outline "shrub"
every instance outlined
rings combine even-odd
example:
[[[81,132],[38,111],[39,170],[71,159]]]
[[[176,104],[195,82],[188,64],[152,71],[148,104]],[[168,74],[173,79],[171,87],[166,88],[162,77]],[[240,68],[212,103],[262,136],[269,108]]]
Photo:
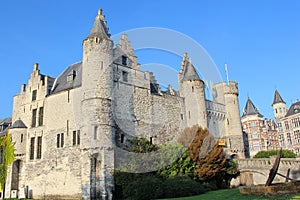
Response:
[[[153,176],[145,176],[145,177],[138,179],[137,180],[130,183],[124,188],[123,193],[125,199],[136,200],[142,200],[140,199],[147,200],[161,198],[163,197],[162,183],[161,179],[158,178]]]
[[[276,156],[279,150],[271,150],[269,151],[260,151],[252,158],[270,158],[272,156]],[[289,150],[282,150],[282,158],[296,158],[297,155],[291,151]]]
[[[185,176],[178,176],[171,178],[167,179],[163,182],[164,198],[170,198],[181,197],[198,195],[204,193],[205,191],[204,187],[198,182],[195,181],[190,178],[191,177]]]

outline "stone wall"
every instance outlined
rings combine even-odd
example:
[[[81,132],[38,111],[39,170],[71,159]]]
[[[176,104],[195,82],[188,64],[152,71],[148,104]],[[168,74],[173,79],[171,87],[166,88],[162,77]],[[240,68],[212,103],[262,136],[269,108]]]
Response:
[[[270,169],[272,168],[275,161],[275,157],[270,158],[260,159],[240,159],[236,160],[238,165],[238,167],[241,173],[239,177],[232,181],[232,186],[245,185],[252,185],[265,184],[269,175]],[[282,158],[277,172],[288,177],[295,180],[300,180],[300,159]],[[286,182],[288,180],[282,176],[276,175],[276,176],[273,182],[276,183],[282,182]]]

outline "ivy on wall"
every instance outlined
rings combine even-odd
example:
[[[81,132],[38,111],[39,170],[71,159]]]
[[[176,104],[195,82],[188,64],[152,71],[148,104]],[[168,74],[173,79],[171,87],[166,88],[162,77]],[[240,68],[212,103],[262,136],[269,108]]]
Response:
[[[2,191],[4,187],[6,181],[7,173],[8,166],[14,161],[14,144],[12,141],[10,133],[9,135],[9,130],[7,130],[7,132],[6,136],[4,136],[0,137],[0,188],[1,186],[0,191]]]

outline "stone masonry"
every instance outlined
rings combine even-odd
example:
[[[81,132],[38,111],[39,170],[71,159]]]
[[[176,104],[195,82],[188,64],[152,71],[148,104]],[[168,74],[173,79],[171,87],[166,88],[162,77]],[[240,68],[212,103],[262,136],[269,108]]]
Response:
[[[116,166],[115,158],[122,155],[117,154],[116,149],[127,149],[130,139],[135,136],[142,136],[157,144],[175,142],[183,129],[197,124],[208,129],[217,138],[226,138],[226,150],[229,155],[234,154],[243,159],[245,151],[240,121],[237,83],[232,81],[219,83],[214,86],[214,100],[207,100],[205,94],[205,85],[198,75],[187,54],[183,55],[180,71],[178,75],[179,91],[174,90],[170,85],[167,91],[161,91],[153,73],[141,70],[126,34],[122,35],[119,44],[114,45],[108,32],[107,24],[100,9],[90,33],[83,43],[83,54],[82,61],[68,66],[58,77],[54,78],[41,74],[38,64],[34,64],[33,70],[27,84],[22,84],[20,93],[14,96],[14,100],[11,133],[16,149],[16,161],[10,166],[7,180],[5,197],[10,197],[11,191],[26,191],[29,198],[44,199],[112,199],[114,189],[113,172]]]

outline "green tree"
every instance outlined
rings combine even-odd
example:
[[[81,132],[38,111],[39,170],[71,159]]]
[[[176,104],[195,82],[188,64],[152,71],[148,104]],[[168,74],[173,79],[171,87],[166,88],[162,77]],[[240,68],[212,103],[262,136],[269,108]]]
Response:
[[[11,134],[10,136],[9,131],[7,131],[7,135],[5,136],[0,137],[0,149],[1,153],[0,160],[0,180],[1,192],[4,188],[5,182],[6,182],[7,172],[8,167],[14,160],[14,144],[11,139]]]

